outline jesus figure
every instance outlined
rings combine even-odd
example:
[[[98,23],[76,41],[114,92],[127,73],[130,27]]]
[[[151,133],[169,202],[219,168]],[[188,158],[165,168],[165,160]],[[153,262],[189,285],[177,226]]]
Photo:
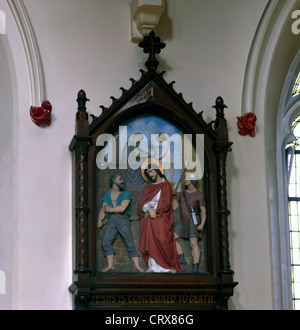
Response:
[[[145,263],[147,268],[147,272],[169,272],[173,273],[185,271],[180,268],[176,247],[173,228],[172,193],[172,186],[166,179],[163,173],[162,165],[159,169],[158,164],[162,164],[152,159],[147,162],[146,167],[142,166],[143,176],[148,183],[144,189],[138,204],[138,212],[141,217],[140,226],[140,241],[139,250],[143,255]]]

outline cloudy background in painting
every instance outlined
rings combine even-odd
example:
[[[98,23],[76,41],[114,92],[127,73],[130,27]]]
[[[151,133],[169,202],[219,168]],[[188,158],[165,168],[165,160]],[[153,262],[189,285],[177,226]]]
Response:
[[[181,141],[181,133],[179,129],[178,129],[167,121],[159,117],[151,115],[141,115],[134,118],[126,122],[122,126],[127,126],[127,130],[128,142],[132,139],[133,134],[139,132],[143,134],[144,138],[140,144],[140,148],[146,151],[151,152],[151,143],[157,142],[157,135],[160,133],[164,133],[168,140],[168,138],[173,136],[178,142]],[[173,157],[173,163],[178,164],[182,164],[182,143],[175,143],[177,148],[174,148],[174,144],[171,140],[170,146]],[[174,183],[177,184],[180,176],[180,170],[174,169]],[[152,150],[156,152],[156,159],[159,154],[159,149],[152,146]],[[169,171],[167,168],[165,172],[167,179],[169,175]]]

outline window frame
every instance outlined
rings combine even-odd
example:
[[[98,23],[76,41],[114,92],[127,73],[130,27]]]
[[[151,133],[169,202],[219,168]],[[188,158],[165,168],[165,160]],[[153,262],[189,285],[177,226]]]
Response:
[[[300,286],[300,274],[295,279],[295,268],[300,268],[300,262],[295,264],[294,259],[295,254],[294,254],[293,250],[299,250],[296,253],[300,254],[300,212],[295,213],[297,214],[292,214],[292,210],[291,203],[297,203],[297,209],[300,210],[300,194],[297,193],[297,188],[295,185],[294,195],[290,188],[290,184],[294,184],[290,182],[292,175],[293,168],[297,169],[297,164],[300,163],[300,149],[298,141],[300,138],[300,134],[294,134],[297,126],[300,125],[300,114],[292,122],[291,129],[295,138],[292,144],[289,144],[286,148],[286,156],[287,178],[288,188],[287,192],[288,196],[288,211],[289,233],[290,255],[290,270],[291,280],[292,302],[293,309],[300,310],[300,294],[296,292],[295,283],[299,283]],[[298,222],[297,229],[293,228],[292,223],[292,217],[296,217],[296,222]],[[294,233],[298,234],[298,243],[295,244],[294,239]],[[298,181],[300,185],[300,179],[295,176],[294,183],[297,184]],[[299,162],[296,161],[298,157]]]

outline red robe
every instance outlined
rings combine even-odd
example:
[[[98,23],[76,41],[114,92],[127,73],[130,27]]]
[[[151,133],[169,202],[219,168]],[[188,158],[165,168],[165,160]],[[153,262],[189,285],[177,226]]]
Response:
[[[161,266],[167,269],[174,269],[178,272],[183,272],[184,270],[180,268],[175,242],[173,226],[172,194],[172,185],[167,181],[157,184],[149,184],[145,187],[138,204],[138,213],[142,218],[140,222],[140,241],[139,250],[143,255],[146,266],[149,268],[148,261],[149,255]],[[157,194],[161,189],[161,193],[156,212],[156,219],[152,219],[150,216],[144,217],[144,213],[142,209],[145,204],[153,199]]]

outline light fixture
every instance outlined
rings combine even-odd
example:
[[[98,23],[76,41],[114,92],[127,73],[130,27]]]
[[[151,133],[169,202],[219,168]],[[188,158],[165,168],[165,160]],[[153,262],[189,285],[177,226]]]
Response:
[[[161,17],[165,10],[165,0],[132,0],[130,7],[131,11],[131,40],[134,42],[139,42],[147,35],[153,30],[158,35],[158,25]]]

